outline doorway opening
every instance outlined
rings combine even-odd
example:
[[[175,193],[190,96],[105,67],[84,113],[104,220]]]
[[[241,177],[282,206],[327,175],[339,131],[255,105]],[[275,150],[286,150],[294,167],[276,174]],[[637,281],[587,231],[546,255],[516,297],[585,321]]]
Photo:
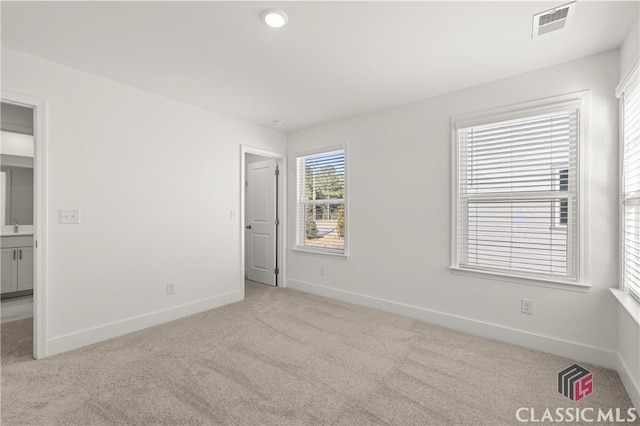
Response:
[[[285,193],[284,176],[284,157],[280,154],[264,151],[242,146],[242,185],[241,198],[242,260],[242,275],[245,286],[245,294],[248,287],[262,284],[275,287],[282,287],[285,281],[283,277],[284,265],[283,248],[285,239],[284,218]]]
[[[34,274],[34,239],[33,235],[34,221],[34,147],[33,108],[2,102],[0,108],[2,143],[0,147],[0,197],[2,204],[0,211],[1,295],[0,320],[2,324],[2,346],[10,346],[12,354],[8,355],[29,356],[33,351],[33,296]]]
[[[3,362],[19,362],[33,358],[46,357],[45,336],[44,248],[45,186],[45,102],[24,96],[3,91],[0,107],[2,142],[0,153],[0,197],[2,204],[0,209],[1,293],[2,352]]]

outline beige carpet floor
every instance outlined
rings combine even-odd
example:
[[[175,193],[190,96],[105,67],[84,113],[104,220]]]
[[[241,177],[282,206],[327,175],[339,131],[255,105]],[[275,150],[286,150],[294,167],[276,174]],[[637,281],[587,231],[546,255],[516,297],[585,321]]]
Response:
[[[247,283],[247,300],[39,361],[30,360],[30,319],[2,324],[1,425],[197,425],[220,424],[251,425],[335,425],[489,425],[518,424],[515,414],[518,407],[534,407],[539,416],[545,408],[568,407],[627,408],[632,405],[616,372],[581,363],[594,374],[594,393],[576,404],[556,392],[557,373],[574,362],[568,359],[477,337],[395,315],[359,307],[292,290]]]

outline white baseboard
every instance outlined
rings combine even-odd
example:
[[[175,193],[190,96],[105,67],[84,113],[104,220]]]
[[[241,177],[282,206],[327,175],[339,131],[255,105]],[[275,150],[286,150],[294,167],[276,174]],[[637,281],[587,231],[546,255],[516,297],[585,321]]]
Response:
[[[624,385],[626,390],[629,395],[632,402],[638,411],[640,408],[640,384],[632,375],[627,365],[623,359],[618,355],[617,358],[617,364],[616,369]]]
[[[326,297],[409,317],[482,337],[525,347],[610,369],[617,369],[618,357],[616,352],[541,335],[500,325],[485,322],[415,306],[369,296],[296,280],[288,280],[288,287]]]
[[[115,322],[48,339],[45,350],[45,357],[85,346],[157,325],[232,303],[239,301],[244,299],[244,290],[237,290],[232,292],[161,310]]]

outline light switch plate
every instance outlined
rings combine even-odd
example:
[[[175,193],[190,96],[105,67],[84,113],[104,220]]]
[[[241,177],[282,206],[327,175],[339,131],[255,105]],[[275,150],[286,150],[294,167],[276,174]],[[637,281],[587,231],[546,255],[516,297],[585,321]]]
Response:
[[[79,224],[80,222],[80,210],[75,209],[77,210],[60,210],[60,223],[63,224]]]

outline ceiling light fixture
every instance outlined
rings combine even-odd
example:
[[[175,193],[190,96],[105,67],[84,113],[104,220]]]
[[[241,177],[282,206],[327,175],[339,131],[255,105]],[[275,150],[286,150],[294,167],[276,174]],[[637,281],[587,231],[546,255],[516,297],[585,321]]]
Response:
[[[269,26],[273,28],[280,28],[287,24],[288,20],[288,16],[283,10],[277,9],[265,9],[261,14],[261,19]]]

